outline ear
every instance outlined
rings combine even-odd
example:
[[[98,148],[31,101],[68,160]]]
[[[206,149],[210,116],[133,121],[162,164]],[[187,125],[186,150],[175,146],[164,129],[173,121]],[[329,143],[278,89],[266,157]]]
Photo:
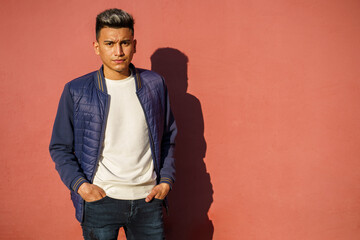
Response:
[[[133,41],[134,53],[136,53],[136,48],[137,40],[135,38]]]
[[[99,45],[98,41],[94,41],[93,44],[94,50],[96,55],[99,55],[100,54],[99,49]]]

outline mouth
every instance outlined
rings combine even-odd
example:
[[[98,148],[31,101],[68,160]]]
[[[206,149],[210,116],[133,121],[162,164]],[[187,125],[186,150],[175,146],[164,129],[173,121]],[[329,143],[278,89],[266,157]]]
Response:
[[[114,62],[118,64],[120,63],[124,63],[125,61],[125,59],[114,59],[116,60],[111,60]]]

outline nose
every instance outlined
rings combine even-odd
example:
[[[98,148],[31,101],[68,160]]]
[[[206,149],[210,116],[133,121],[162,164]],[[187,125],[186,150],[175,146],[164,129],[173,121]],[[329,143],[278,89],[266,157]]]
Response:
[[[123,49],[121,45],[122,44],[116,44],[115,50],[115,54],[116,56],[120,56],[124,55]]]

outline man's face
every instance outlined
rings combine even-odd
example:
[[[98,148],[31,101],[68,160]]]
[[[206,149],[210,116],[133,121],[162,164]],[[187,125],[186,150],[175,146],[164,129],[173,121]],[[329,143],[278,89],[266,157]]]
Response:
[[[100,34],[98,40],[94,44],[94,49],[96,54],[100,56],[104,66],[104,74],[106,78],[114,80],[118,80],[126,78],[130,75],[129,66],[133,57],[133,55],[136,51],[136,42],[130,29],[128,28],[109,28],[108,27],[100,29]]]

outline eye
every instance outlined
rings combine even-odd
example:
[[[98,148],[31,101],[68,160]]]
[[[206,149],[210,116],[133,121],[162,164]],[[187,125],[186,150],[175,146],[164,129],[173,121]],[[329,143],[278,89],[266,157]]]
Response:
[[[113,45],[113,42],[105,42],[105,45],[109,46]]]
[[[125,41],[121,43],[123,44],[121,45],[125,46],[129,46],[130,45],[130,41]]]

